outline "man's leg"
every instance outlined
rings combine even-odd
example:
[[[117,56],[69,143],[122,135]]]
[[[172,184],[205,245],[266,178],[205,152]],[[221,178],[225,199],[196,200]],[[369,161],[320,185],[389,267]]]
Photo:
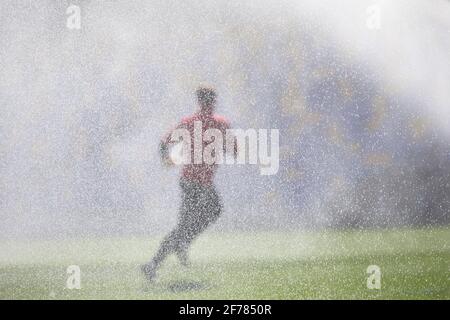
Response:
[[[153,264],[157,267],[163,262],[168,255],[175,251],[177,247],[180,240],[180,226],[178,225],[175,229],[170,232],[163,240],[161,243],[159,248],[152,260]]]
[[[180,245],[178,248],[177,254],[182,264],[187,257],[188,250],[194,240],[210,225],[218,219],[222,211],[222,205],[220,197],[214,187],[197,186],[195,189],[196,193],[195,199],[197,200],[191,208],[192,211],[185,215],[186,219],[180,234]]]
[[[166,236],[161,243],[157,252],[150,262],[143,265],[141,268],[143,272],[149,280],[153,280],[155,278],[157,270],[158,270],[162,262],[166,259],[168,255],[175,251],[179,237],[180,232],[178,226]]]
[[[198,193],[194,186],[189,183],[182,180],[180,184],[181,186],[182,199],[178,222],[176,228],[173,230],[163,239],[157,252],[150,262],[142,266],[142,270],[150,281],[156,276],[157,270],[170,253],[176,253],[182,264],[187,266],[187,250],[184,250],[184,240],[186,237],[187,229],[189,228],[190,214],[196,211],[196,207],[198,202]]]
[[[181,187],[183,191],[183,195],[182,204],[180,212],[180,227],[179,240],[176,247],[176,253],[178,258],[180,262],[183,266],[189,266],[188,256],[189,240],[188,242],[189,236],[192,232],[192,228],[193,222],[198,218],[196,217],[200,207],[200,202],[201,190],[199,185],[193,182],[182,180],[181,183]]]

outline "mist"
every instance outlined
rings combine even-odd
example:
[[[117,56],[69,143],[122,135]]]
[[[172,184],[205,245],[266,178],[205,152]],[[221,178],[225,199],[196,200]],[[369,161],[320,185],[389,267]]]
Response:
[[[214,230],[380,227],[449,223],[450,197],[450,107],[450,63],[450,2],[442,0],[384,1],[284,1],[131,1],[2,1],[0,5],[0,191],[1,237],[60,237],[106,235],[151,235],[166,232],[175,224],[179,204],[178,169],[166,170],[160,163],[158,149],[159,139],[183,117],[196,111],[194,92],[201,83],[213,84],[219,95],[217,112],[231,119],[233,128],[279,129],[280,133],[280,170],[275,176],[261,176],[257,165],[221,166],[216,180],[224,200],[225,210]],[[81,29],[68,29],[66,10],[71,4],[81,7]]]

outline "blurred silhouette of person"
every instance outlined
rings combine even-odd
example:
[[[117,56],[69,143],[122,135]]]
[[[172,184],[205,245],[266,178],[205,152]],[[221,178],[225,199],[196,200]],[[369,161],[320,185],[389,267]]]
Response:
[[[188,250],[194,240],[210,225],[218,219],[222,211],[222,202],[213,182],[214,176],[218,166],[218,163],[206,164],[203,156],[200,162],[194,160],[195,141],[200,137],[195,137],[193,133],[202,135],[201,140],[202,155],[206,145],[202,138],[206,130],[211,129],[221,130],[222,137],[226,136],[226,130],[230,128],[229,122],[224,117],[214,114],[217,96],[214,89],[207,87],[200,87],[196,92],[199,110],[191,116],[183,118],[178,125],[163,138],[160,143],[160,154],[163,164],[167,166],[174,165],[170,155],[171,138],[175,130],[183,130],[190,135],[190,148],[191,156],[189,162],[183,164],[180,181],[181,191],[181,205],[177,225],[163,240],[153,258],[147,263],[140,267],[148,280],[153,280],[161,264],[169,254],[175,253],[183,266],[189,266],[188,255]],[[233,156],[237,156],[237,144],[233,136]],[[223,151],[227,153],[226,146],[225,137],[223,143]],[[200,132],[195,129],[201,123]],[[183,142],[186,147],[186,141]]]

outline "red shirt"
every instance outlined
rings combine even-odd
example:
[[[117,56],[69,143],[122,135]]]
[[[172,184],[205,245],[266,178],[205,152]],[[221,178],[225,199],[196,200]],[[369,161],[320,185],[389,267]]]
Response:
[[[224,144],[225,142],[226,130],[230,128],[230,124],[224,117],[208,113],[203,113],[199,112],[187,117],[183,118],[176,128],[171,131],[161,142],[161,145],[167,146],[170,142],[172,132],[176,129],[186,129],[189,131],[191,138],[191,163],[183,165],[182,172],[182,177],[189,180],[208,186],[212,184],[214,176],[218,166],[217,164],[206,164],[203,160],[201,164],[194,164],[194,124],[197,120],[202,123],[202,137],[207,129],[217,129],[221,131],[224,138]],[[210,141],[205,142],[202,138],[202,155],[205,147]],[[235,143],[235,155],[237,151]]]

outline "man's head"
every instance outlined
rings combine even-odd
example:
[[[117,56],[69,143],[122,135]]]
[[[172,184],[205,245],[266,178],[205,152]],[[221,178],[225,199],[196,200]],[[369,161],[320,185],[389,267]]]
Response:
[[[202,112],[212,112],[214,109],[217,95],[214,89],[209,87],[201,87],[196,90],[197,99]]]

